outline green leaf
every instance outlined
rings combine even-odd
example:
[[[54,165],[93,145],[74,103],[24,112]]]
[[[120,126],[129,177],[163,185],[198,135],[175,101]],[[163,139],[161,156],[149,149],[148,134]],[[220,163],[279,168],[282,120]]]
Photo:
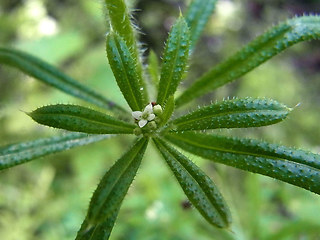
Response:
[[[311,153],[305,151],[250,139],[240,139],[214,135],[209,135],[197,133],[187,132],[176,134],[167,134],[165,138],[185,150],[205,158],[227,165],[248,171],[272,177],[308,190],[320,195],[320,155]]]
[[[28,114],[33,120],[41,124],[57,128],[65,129],[71,131],[99,134],[133,134],[133,130],[136,126],[117,119],[103,113],[80,106],[72,105],[56,104],[58,105],[52,105],[46,106],[39,108],[32,112]]]
[[[136,174],[148,143],[148,138],[142,138],[137,140],[130,150],[121,157],[109,170],[103,177],[94,193],[90,203],[86,218],[79,231],[76,239],[88,239],[97,240],[108,239],[105,235],[109,236],[117,214],[123,200]],[[104,226],[108,226],[108,228],[104,230]],[[83,238],[84,234],[87,238]]]
[[[130,52],[132,58],[135,63],[138,75],[143,77],[143,70],[142,61],[139,50],[139,46],[136,40],[136,35],[137,35],[135,30],[137,27],[133,25],[131,16],[125,0],[105,0],[105,4],[108,17],[113,31],[117,33],[124,41]],[[142,78],[143,82],[143,91],[147,101],[148,96],[147,91],[145,84],[145,79]],[[137,110],[143,110],[142,109]]]
[[[175,104],[173,95],[171,95],[166,102],[164,108],[161,119],[161,122],[159,126],[162,126],[166,124],[172,115],[174,110],[175,105],[173,104]]]
[[[176,106],[179,107],[194,99],[211,91],[242,76],[284,50],[297,43],[302,41],[306,41],[314,39],[320,39],[320,16],[305,16],[301,17],[295,18],[286,21],[272,28],[264,34],[258,37],[230,58],[216,66],[206,73],[185,91],[183,93],[176,101]]]
[[[189,6],[186,13],[186,21],[190,29],[191,50],[192,49],[193,49],[197,42],[210,17],[213,12],[214,11],[217,0],[193,0]]]
[[[91,135],[80,133],[70,133],[62,136],[58,136],[47,138],[38,139],[38,140],[9,145],[0,147],[0,170],[1,170],[25,163],[40,157],[70,149],[74,147],[85,145],[106,139],[111,137],[113,135]]]
[[[153,139],[160,152],[173,172],[183,190],[191,202],[208,222],[215,226],[222,228],[228,227],[231,222],[231,215],[227,205],[218,189],[211,179],[199,168],[186,157],[160,139]]]
[[[169,34],[164,53],[162,64],[161,75],[159,84],[158,91],[157,103],[161,105],[166,101],[169,96],[174,94],[181,80],[186,68],[188,60],[190,47],[190,42],[189,40],[190,36],[188,26],[186,22],[181,15],[172,28]]]
[[[279,122],[285,119],[291,110],[284,105],[273,100],[246,98],[244,99],[237,99],[227,100],[203,107],[191,113],[174,120],[171,123],[176,131],[194,130],[214,129],[221,128],[241,128],[265,126]]]
[[[0,48],[0,63],[2,64],[11,66],[19,69],[23,72],[39,80],[64,92],[71,95],[103,108],[110,110],[116,111],[122,113],[127,113],[122,107],[118,106],[115,102],[111,101],[68,76],[59,71],[58,69],[39,59],[33,56],[23,52],[16,50],[10,49]]]
[[[81,227],[75,240],[89,240],[87,239],[94,240],[104,240],[109,239],[112,230],[116,220],[118,213],[120,209],[120,205],[119,208],[112,210],[106,219],[100,223],[95,224],[94,226],[90,226],[90,223],[85,219],[81,226]]]
[[[124,40],[115,33],[111,32],[107,37],[106,45],[109,62],[115,76],[118,85],[120,89],[128,104],[133,111],[140,111],[144,108],[148,101],[147,90],[143,81],[142,76],[137,70],[137,65]]]
[[[113,31],[114,31],[125,41],[131,52],[131,53],[135,60],[139,59],[138,49],[136,40],[134,27],[130,19],[131,19],[130,16],[129,11],[124,0],[105,0],[105,4],[108,17]]]
[[[150,52],[148,58],[148,72],[151,80],[153,84],[156,88],[158,88],[160,72],[159,74],[159,63],[158,58],[156,54],[153,50],[150,50]]]

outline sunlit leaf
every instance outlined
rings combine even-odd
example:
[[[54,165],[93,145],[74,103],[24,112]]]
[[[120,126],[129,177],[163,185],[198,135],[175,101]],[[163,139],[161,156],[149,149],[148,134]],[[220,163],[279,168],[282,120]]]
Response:
[[[306,41],[314,39],[320,39],[320,16],[304,16],[288,20],[272,28],[264,34],[258,37],[230,58],[216,66],[206,73],[185,91],[183,93],[176,101],[176,106],[179,107],[200,96],[205,94],[219,87],[240,77],[260,65],[267,60],[278,54],[284,50],[297,43],[302,41]]]
[[[187,132],[176,134],[167,134],[166,139],[185,150],[205,158],[227,165],[248,171],[272,177],[280,180],[300,187],[316,193],[320,195],[320,155],[315,154],[300,150],[250,139],[240,139],[214,135],[209,135],[198,133]]]
[[[199,168],[190,160],[160,139],[153,139],[160,152],[173,172],[183,190],[191,202],[198,210],[207,221],[215,226],[222,228],[228,227],[231,222],[231,215],[227,205],[218,189],[211,179]]]
[[[62,136],[58,136],[47,138],[42,138],[37,140],[19,143],[0,147],[0,170],[12,167],[21,164],[25,163],[40,157],[70,149],[74,147],[86,145],[109,138],[113,135],[91,135],[80,133],[70,133]]]
[[[69,105],[60,104],[56,105],[51,105],[42,107],[35,110],[28,114],[33,120],[41,124],[52,127],[57,128],[65,129],[71,131],[90,133],[101,134],[132,134],[135,127],[135,125],[124,122],[108,115],[91,109],[80,106],[74,105]]]

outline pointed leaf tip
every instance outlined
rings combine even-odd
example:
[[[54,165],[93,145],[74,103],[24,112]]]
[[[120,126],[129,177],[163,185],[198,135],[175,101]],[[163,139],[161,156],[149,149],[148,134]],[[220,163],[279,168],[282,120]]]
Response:
[[[139,46],[136,39],[136,30],[134,24],[130,15],[130,11],[127,2],[124,0],[116,0],[118,1],[110,0],[105,0],[105,5],[107,13],[109,17],[110,24],[112,25],[112,29],[113,33],[117,35],[122,41],[118,44],[124,48],[119,50],[120,56],[125,57],[128,53],[128,62],[123,59],[123,63],[128,65],[134,67],[134,71],[137,76],[139,82],[140,88],[143,87],[143,93],[145,102],[142,105],[146,104],[148,101],[148,93],[146,87],[145,80],[143,74],[143,69],[140,53]],[[112,64],[111,57],[116,57],[112,54],[108,53],[109,63]],[[141,110],[141,108],[133,108],[132,104],[128,102],[132,110]],[[113,67],[113,69],[116,79],[119,73],[119,71],[117,75]],[[119,86],[123,94],[124,89]],[[128,70],[127,66],[122,70]],[[117,80],[119,84],[119,77]],[[120,59],[114,59],[118,61]],[[125,95],[126,100],[128,100]],[[130,70],[133,71],[133,69]]]
[[[158,90],[157,103],[161,105],[167,100],[169,96],[173,95],[176,91],[179,84],[182,79],[184,73],[188,63],[190,46],[190,35],[188,26],[184,18],[181,15],[173,26],[169,34],[168,40],[167,40],[163,56],[160,80]]]

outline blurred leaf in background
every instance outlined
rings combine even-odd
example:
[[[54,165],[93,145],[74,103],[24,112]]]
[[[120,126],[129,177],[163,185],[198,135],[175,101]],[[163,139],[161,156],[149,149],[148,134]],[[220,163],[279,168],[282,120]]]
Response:
[[[320,200],[318,196],[301,189],[265,177],[210,163],[196,157],[191,157],[217,184],[230,203],[235,222],[236,233],[218,230],[209,226],[205,222],[188,203],[183,193],[153,149],[149,148],[133,186],[125,200],[111,239],[147,240],[170,239],[177,240],[244,239],[320,239]],[[84,216],[91,195],[103,173],[121,154],[124,146],[130,145],[130,141],[120,137],[50,157],[1,172],[0,177],[0,239],[13,240],[54,240],[73,239]],[[108,64],[105,52],[105,22],[100,1],[72,0],[0,0],[0,45],[14,47],[34,54],[51,63],[81,82],[97,90],[120,104],[125,105]],[[320,87],[320,46],[319,41],[297,45],[241,79],[220,89],[203,100],[215,100],[230,96],[270,97],[292,106],[300,103],[289,120],[280,124],[255,130],[232,130],[232,134],[257,138],[293,146],[300,146],[319,152]],[[250,40],[273,24],[292,16],[317,9],[318,1],[278,0],[267,1],[251,0],[220,0],[204,36],[196,48],[188,79],[181,87],[188,86],[196,76],[200,75],[211,66],[225,59]],[[9,68],[0,67],[0,142],[4,144],[53,135],[59,130],[51,130],[33,123],[21,110],[26,111],[51,103],[77,103],[75,99],[57,91]],[[137,0],[135,8],[140,9],[133,14],[144,34],[139,37],[147,49],[152,49],[160,55],[168,31],[179,11],[179,7],[183,9],[188,1],[176,0]],[[231,130],[225,130],[226,134],[231,134]]]

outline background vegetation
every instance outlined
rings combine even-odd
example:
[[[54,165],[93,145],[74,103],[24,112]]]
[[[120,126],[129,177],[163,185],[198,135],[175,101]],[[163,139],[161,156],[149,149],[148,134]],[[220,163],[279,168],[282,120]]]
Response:
[[[214,164],[193,156],[187,155],[204,169],[217,183],[229,203],[234,219],[234,232],[223,231],[212,228],[189,205],[182,191],[156,152],[149,147],[138,175],[125,200],[111,239],[146,240],[171,239],[175,240],[212,239],[320,239],[320,197],[304,190],[269,178]],[[13,240],[61,240],[74,238],[85,214],[90,197],[102,175],[122,153],[124,146],[131,145],[127,138],[117,137],[99,143],[55,155],[1,172],[0,177],[0,239]],[[0,45],[18,48],[34,54],[55,65],[81,82],[98,90],[110,98],[125,106],[107,62],[105,51],[105,31],[106,27],[101,1],[73,0],[0,0]],[[220,89],[202,100],[207,101],[236,96],[271,97],[290,106],[301,105],[294,110],[289,119],[279,124],[254,130],[227,130],[224,134],[247,136],[291,146],[300,146],[319,153],[320,87],[320,43],[315,41],[297,45],[263,65],[240,80]],[[233,53],[240,47],[278,21],[315,10],[319,1],[277,0],[268,1],[252,0],[220,0],[215,13],[207,27],[206,34],[196,48],[195,57],[190,67],[190,77],[182,86],[186,86],[207,69]],[[78,101],[12,69],[0,66],[0,145],[52,135],[59,131],[38,125],[23,113],[50,103],[74,103]],[[161,55],[163,44],[173,21],[178,16],[179,7],[183,9],[187,1],[171,0],[137,0],[135,17],[143,33],[141,40],[147,50],[151,48]]]

